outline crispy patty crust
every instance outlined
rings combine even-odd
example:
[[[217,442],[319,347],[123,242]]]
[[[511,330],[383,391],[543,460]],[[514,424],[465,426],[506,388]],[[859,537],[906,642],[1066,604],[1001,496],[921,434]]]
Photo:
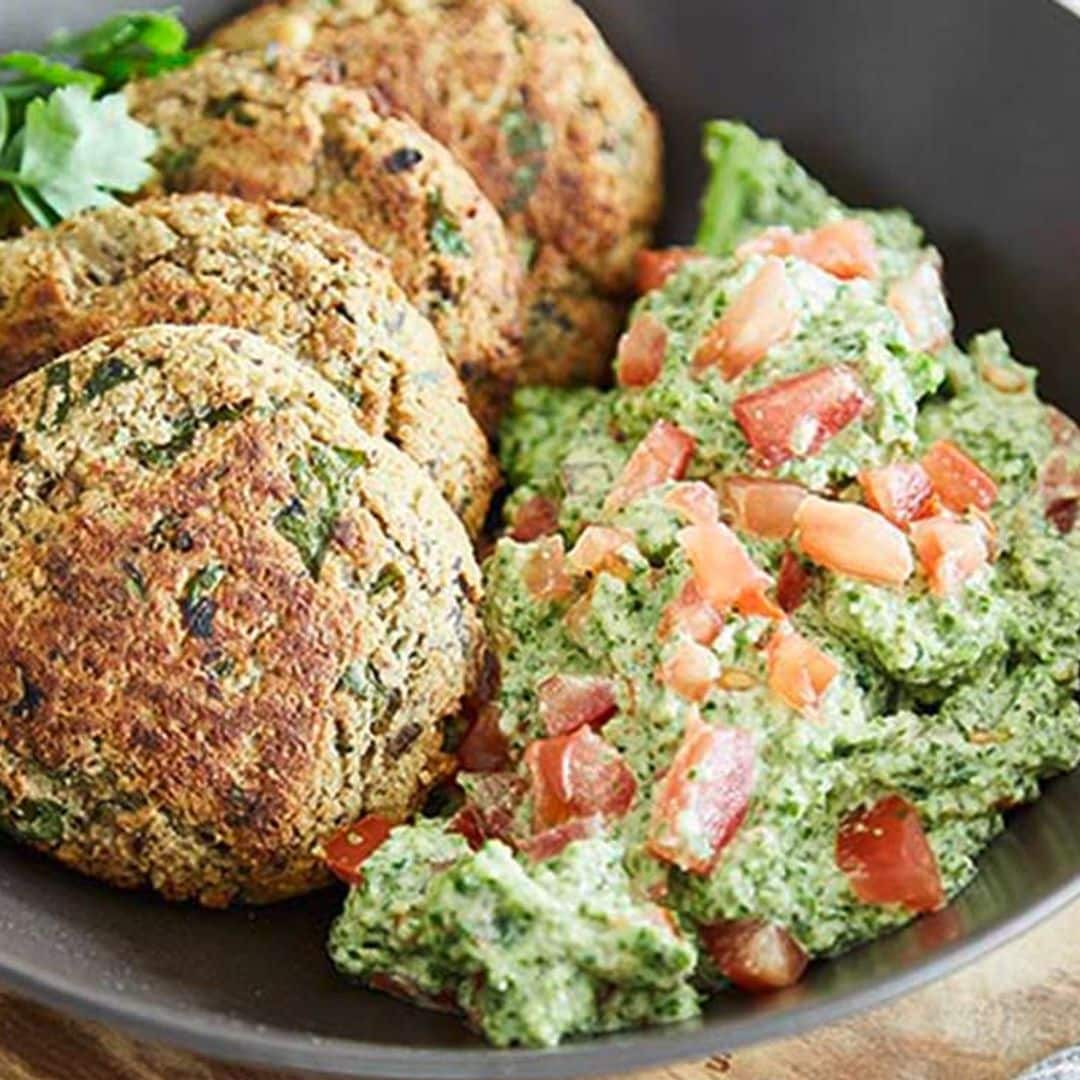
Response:
[[[102,334],[154,323],[217,323],[254,330],[298,356],[334,384],[353,404],[357,420],[369,433],[388,436],[428,472],[474,534],[481,527],[498,474],[483,434],[467,409],[460,383],[428,322],[418,314],[394,282],[386,262],[353,234],[302,208],[255,204],[217,195],[188,195],[145,200],[132,207],[111,207],[83,214],[50,230],[35,231],[0,245],[0,379],[4,383]]]
[[[226,49],[308,48],[342,62],[348,81],[371,88],[407,112],[458,156],[530,250],[526,252],[533,270],[524,318],[526,333],[525,377],[530,381],[570,381],[599,378],[605,373],[621,318],[621,299],[630,291],[634,253],[648,241],[662,204],[661,143],[658,121],[585,13],[570,0],[408,0],[284,0],[261,5],[217,31],[212,42]],[[554,331],[536,327],[540,323],[552,323]]]
[[[72,866],[120,886],[152,886],[171,899],[268,902],[324,883],[319,844],[334,829],[368,811],[403,817],[445,768],[440,719],[456,708],[475,673],[480,645],[479,573],[463,528],[425,473],[391,444],[360,429],[348,402],[308,366],[243,330],[205,327],[152,327],[100,339],[18,382],[0,395],[0,799],[3,827]]]
[[[216,191],[249,199],[303,205],[354,231],[389,260],[396,280],[416,307],[431,321],[464,383],[474,415],[492,433],[522,359],[518,314],[521,265],[498,213],[452,154],[403,113],[393,114],[358,88],[338,85],[340,66],[331,61],[210,52],[188,68],[128,85],[127,94],[132,115],[159,132],[157,191]]]

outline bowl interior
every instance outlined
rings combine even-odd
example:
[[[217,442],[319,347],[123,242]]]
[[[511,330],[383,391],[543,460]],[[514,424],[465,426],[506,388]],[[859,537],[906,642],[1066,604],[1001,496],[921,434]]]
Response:
[[[666,238],[685,241],[692,231],[702,173],[697,150],[699,123],[713,115],[739,116],[781,139],[847,201],[910,207],[945,254],[948,281],[963,332],[1001,324],[1022,358],[1043,368],[1043,393],[1080,415],[1080,385],[1074,376],[1074,343],[1080,336],[1080,214],[1077,209],[1080,22],[1050,0],[951,0],[886,5],[844,0],[824,6],[795,0],[681,0],[675,5],[636,0],[592,0],[586,3],[662,115],[667,133],[669,190]],[[341,900],[335,891],[265,910],[212,913],[168,906],[149,897],[116,893],[6,844],[0,850],[0,979],[57,1004],[224,1056],[382,1077],[558,1076],[624,1070],[731,1046],[812,1025],[906,989],[997,943],[1080,891],[1080,775],[1053,781],[1042,801],[1013,815],[1008,831],[986,853],[978,880],[949,910],[832,962],[815,965],[801,986],[766,1001],[732,995],[715,998],[699,1025],[616,1036],[547,1053],[489,1051],[452,1021],[349,986],[333,974],[322,950],[327,926]],[[40,0],[6,13],[0,48],[31,45],[56,25],[78,26],[131,3],[108,0]],[[215,0],[186,0],[188,18],[202,26],[235,5]]]

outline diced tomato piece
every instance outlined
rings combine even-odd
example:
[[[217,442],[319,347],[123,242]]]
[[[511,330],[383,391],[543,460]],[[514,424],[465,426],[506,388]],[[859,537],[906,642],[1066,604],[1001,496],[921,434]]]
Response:
[[[733,413],[749,443],[763,466],[771,469],[795,457],[806,457],[815,454],[831,439],[870,408],[872,401],[849,366],[837,365],[822,368],[783,380],[761,390],[739,397],[733,404]]]
[[[628,811],[636,792],[636,780],[616,749],[588,727],[582,727],[573,733],[534,741],[525,751],[525,760],[532,778],[534,832],[539,832],[576,818],[599,814],[609,819],[622,817]]]
[[[732,513],[734,528],[766,539],[787,539],[794,530],[795,513],[808,493],[798,484],[766,478],[733,476],[725,482],[725,495]]]
[[[558,531],[559,507],[555,502],[541,495],[534,495],[524,502],[516,509],[510,531],[511,538],[520,542],[530,542]]]
[[[457,759],[462,769],[471,772],[495,772],[507,768],[510,753],[509,742],[499,726],[499,710],[494,704],[488,704],[481,707],[457,749]]]
[[[694,573],[694,580],[701,597],[717,611],[723,613],[736,606],[743,615],[758,614],[776,618],[782,617],[783,613],[765,594],[772,583],[770,577],[755,564],[740,541],[726,525],[718,522],[711,525],[690,526],[680,531],[679,540]]]
[[[694,437],[673,424],[663,420],[656,422],[634,451],[605,501],[604,508],[610,512],[629,505],[651,488],[671,480],[678,480],[684,476],[694,452],[696,444]]]
[[[788,278],[782,261],[771,257],[733,299],[719,320],[708,330],[695,351],[692,362],[692,370],[698,375],[713,367],[719,367],[724,378],[730,381],[761,360],[770,349],[789,338],[798,323],[798,297]]]
[[[855,219],[843,219],[806,232],[795,233],[789,227],[781,226],[769,228],[739,246],[736,251],[736,258],[744,259],[755,254],[798,257],[841,279],[864,278],[875,279],[879,271],[877,250],[872,231],[866,223]]]
[[[703,253],[691,248],[672,247],[667,249],[655,250],[644,249],[637,252],[635,257],[636,289],[639,296],[661,287],[671,275],[687,263],[704,258]]]
[[[805,599],[812,582],[812,577],[799,558],[791,550],[786,550],[782,556],[777,579],[777,600],[783,611],[789,614],[797,609]]]
[[[710,645],[716,638],[723,627],[723,618],[703,597],[695,581],[691,579],[685,583],[677,597],[667,605],[662,615],[659,627],[659,639],[664,640],[678,633],[684,633],[692,640],[702,645]]]
[[[619,711],[614,681],[598,676],[564,675],[557,674],[546,677],[538,687],[540,715],[549,735],[568,734],[585,725],[598,729]]]
[[[717,521],[719,517],[719,498],[716,491],[710,485],[700,481],[676,482],[664,497],[664,505],[678,513],[687,523],[706,525]]]
[[[870,807],[859,810],[848,816],[841,824],[836,838],[836,859],[838,867],[848,878],[854,892],[863,903],[878,905],[899,904],[914,912],[929,912],[943,907],[946,902],[936,859],[923,830],[917,810],[902,796],[894,794],[886,796]]]
[[[516,813],[528,793],[528,783],[514,772],[504,771],[472,776],[469,782],[470,801],[454,817],[452,826],[472,843],[477,834],[482,840],[499,839],[512,844],[517,843]]]
[[[796,516],[799,548],[815,563],[843,575],[883,585],[903,585],[913,572],[914,564],[907,538],[904,533],[877,512],[856,504],[836,502],[810,496],[803,503]]]
[[[1039,489],[1046,517],[1062,535],[1069,534],[1075,525],[1080,505],[1080,429],[1072,419],[1052,406],[1046,408],[1046,419],[1053,441],[1053,448],[1042,465],[1039,475]]]
[[[787,930],[777,924],[755,919],[741,919],[722,922],[699,928],[702,942],[719,971],[736,987],[751,993],[774,991],[794,984],[800,979],[808,963],[808,955]]]
[[[945,440],[940,440],[932,445],[922,459],[922,464],[928,475],[933,489],[947,508],[962,513],[973,507],[987,512],[997,499],[997,486],[993,479],[952,442]]]
[[[767,655],[768,684],[771,691],[792,708],[805,713],[816,709],[839,670],[837,663],[810,641],[788,626],[781,625],[769,640]]]
[[[535,541],[522,569],[522,580],[533,599],[540,601],[554,601],[567,599],[573,593],[573,584],[566,569],[564,546],[562,536],[551,536]]]
[[[899,462],[880,467],[861,470],[858,478],[868,504],[896,525],[903,527],[924,514],[931,503],[933,491],[929,476],[921,464],[914,462]]]
[[[595,574],[606,572],[621,576],[628,576],[629,564],[619,553],[630,549],[637,551],[633,534],[626,529],[595,525],[590,525],[585,528],[567,557],[566,564],[571,573],[577,575]]]
[[[720,674],[720,664],[718,658],[708,648],[693,641],[683,641],[661,665],[659,673],[660,681],[688,701],[703,702],[716,684]]]
[[[474,806],[467,804],[459,809],[450,820],[446,830],[461,835],[467,842],[473,851],[479,850],[483,845],[486,839],[483,822],[479,813]]]
[[[990,551],[981,525],[940,517],[936,517],[913,523],[911,530],[911,536],[920,562],[929,581],[932,593],[941,596],[950,595],[959,589],[965,581],[987,564]]]
[[[948,343],[952,335],[953,321],[944,295],[940,267],[936,258],[928,257],[922,260],[908,276],[893,283],[888,290],[886,301],[888,307],[899,317],[916,349],[933,353]]]
[[[743,729],[707,725],[694,710],[689,717],[684,737],[667,772],[658,783],[653,800],[648,847],[654,855],[687,871],[708,874],[745,819],[753,787],[755,755],[754,737]]]
[[[575,818],[541,832],[535,835],[521,844],[519,850],[529,858],[535,861],[542,861],[560,854],[567,845],[578,840],[599,836],[603,833],[604,821],[600,814],[583,818]]]
[[[796,254],[836,277],[842,279],[864,278],[875,279],[879,272],[878,254],[872,230],[865,222],[855,219],[845,219],[829,223],[802,235]]]
[[[323,853],[326,864],[334,875],[349,885],[359,885],[362,881],[361,865],[382,845],[396,824],[386,817],[378,814],[370,814],[337,832],[324,844]]]
[[[627,330],[619,340],[615,364],[616,380],[619,386],[631,388],[648,386],[658,378],[662,369],[667,347],[667,331],[663,324],[651,314],[644,313],[633,320]]]

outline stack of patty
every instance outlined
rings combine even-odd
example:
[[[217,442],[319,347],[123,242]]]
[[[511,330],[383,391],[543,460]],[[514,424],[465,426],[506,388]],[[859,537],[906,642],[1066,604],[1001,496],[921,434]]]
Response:
[[[483,648],[475,551],[499,476],[488,443],[515,381],[598,379],[610,358],[637,249],[646,241],[660,202],[656,122],[593,27],[569,0],[396,5],[347,1],[332,10],[301,2],[252,13],[191,67],[128,86],[130,111],[159,134],[158,177],[131,206],[109,206],[0,244],[0,521],[0,827],[71,865],[112,882],[213,905],[276,900],[323,884],[322,840],[363,813],[405,817],[450,768],[442,726],[476,685]],[[364,66],[388,35],[396,39],[400,64]]]
[[[328,833],[367,811],[403,817],[448,768],[440,727],[472,686],[480,652],[479,575],[466,527],[480,528],[496,477],[490,453],[433,330],[396,287],[384,260],[351,234],[304,210],[195,194],[100,210],[6,243],[0,253],[0,362],[6,379],[27,372],[0,395],[0,786],[3,824],[15,835],[96,876],[210,904],[278,899],[326,881],[318,846]]]

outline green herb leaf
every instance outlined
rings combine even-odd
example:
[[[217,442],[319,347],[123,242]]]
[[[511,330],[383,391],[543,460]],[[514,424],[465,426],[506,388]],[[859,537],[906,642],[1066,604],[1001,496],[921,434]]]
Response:
[[[84,86],[70,86],[55,90],[47,100],[36,99],[27,106],[18,183],[31,188],[62,218],[81,210],[115,203],[112,192],[134,193],[155,175],[147,160],[158,144],[155,132],[129,117],[123,94],[113,94],[96,101]]]
[[[119,565],[124,575],[124,581],[125,587],[131,596],[137,600],[145,600],[147,596],[147,590],[145,581],[139,568],[130,560],[121,560]]]
[[[0,56],[0,70],[17,72],[25,76],[32,83],[42,84],[46,87],[62,87],[72,85],[81,85],[94,94],[104,85],[104,79],[96,73],[78,69],[62,61],[49,58],[37,53],[15,51]]]
[[[44,371],[44,385],[41,404],[36,424],[37,431],[42,431],[59,427],[67,417],[72,404],[70,384],[71,370],[70,363],[66,360],[60,360],[48,366]],[[47,419],[51,412],[51,420]]]
[[[251,401],[205,409],[197,414],[186,414],[173,423],[174,433],[165,443],[155,444],[141,439],[133,444],[133,451],[139,463],[148,468],[168,468],[175,464],[179,457],[194,444],[195,437],[200,427],[212,427],[238,419],[250,408]]]
[[[442,254],[451,256],[466,257],[470,254],[470,248],[461,231],[459,224],[446,209],[440,193],[436,191],[428,195],[428,234],[433,247]]]
[[[524,108],[514,107],[504,113],[500,121],[500,127],[506,139],[507,147],[512,157],[520,157],[534,153],[542,152],[549,148],[551,141],[550,127],[542,121],[531,116]]]
[[[180,602],[181,616],[186,629],[194,637],[205,639],[211,637],[213,632],[213,619],[216,612],[216,604],[211,595],[217,588],[225,576],[227,570],[220,564],[209,564],[198,571],[189,579]]]
[[[116,356],[109,356],[95,367],[83,388],[82,394],[84,402],[89,402],[104,394],[118,385],[136,378],[136,372]]]
[[[305,567],[314,579],[318,579],[328,546],[335,527],[350,477],[358,469],[368,464],[365,452],[342,447],[327,447],[312,446],[308,459],[296,458],[289,464],[298,495],[275,514],[273,521],[279,533],[295,547]]]
[[[60,842],[64,834],[65,809],[58,803],[51,800],[38,800],[28,799],[19,804],[10,817],[10,828],[13,833],[28,841],[54,845]]]

